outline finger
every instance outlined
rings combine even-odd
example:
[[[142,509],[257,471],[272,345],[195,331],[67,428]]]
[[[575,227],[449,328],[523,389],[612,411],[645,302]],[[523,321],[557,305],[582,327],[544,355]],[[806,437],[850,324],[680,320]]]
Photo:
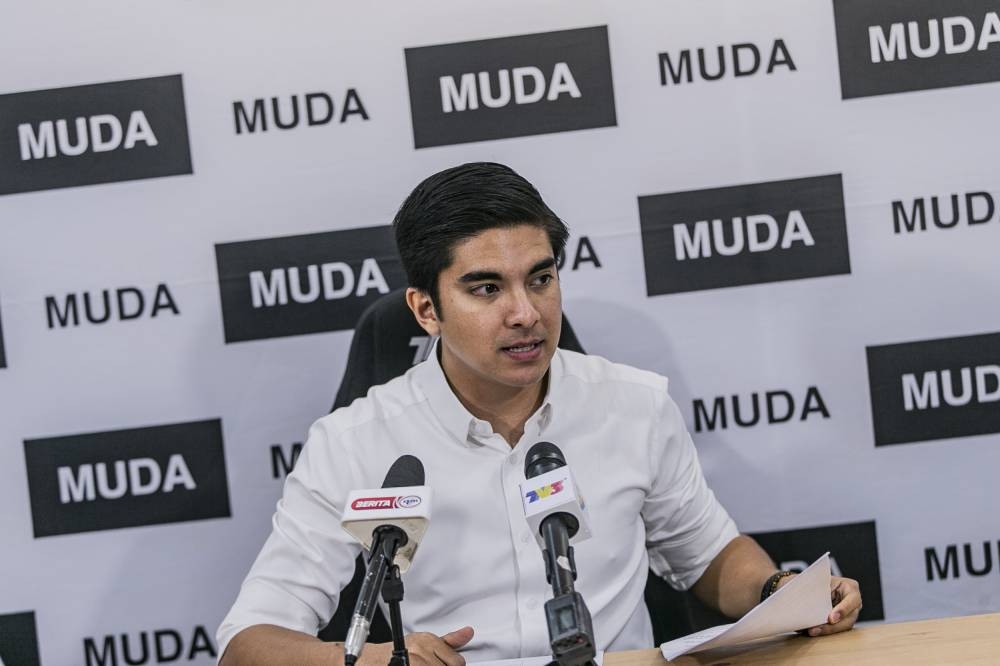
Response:
[[[827,635],[846,631],[853,627],[857,619],[860,607],[842,618],[838,623],[826,624],[810,628],[807,631],[808,635],[812,637]]]
[[[467,626],[441,636],[442,640],[450,647],[457,650],[470,642],[474,634],[473,627]]]
[[[832,609],[828,619],[829,624],[836,625],[852,614],[857,614],[861,607],[862,603],[859,587],[855,581],[848,579],[838,579],[836,584],[833,588],[832,593],[836,604]]]
[[[418,632],[416,633],[407,635],[405,641],[409,654],[411,664],[422,663],[432,666],[438,663],[438,659],[436,653],[438,649],[446,650],[448,648],[442,644],[442,639],[433,633],[427,632]],[[392,644],[383,644],[391,647]]]
[[[447,666],[465,666],[466,662],[463,656],[458,653],[443,641],[439,641],[433,651],[435,657],[441,662]]]

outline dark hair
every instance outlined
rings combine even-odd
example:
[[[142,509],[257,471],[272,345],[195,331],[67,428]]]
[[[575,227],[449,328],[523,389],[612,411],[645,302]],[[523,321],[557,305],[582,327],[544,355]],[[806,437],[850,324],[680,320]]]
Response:
[[[442,317],[439,301],[438,277],[453,261],[452,250],[457,243],[489,229],[527,224],[546,230],[555,257],[559,259],[568,237],[568,228],[547,206],[534,186],[507,166],[498,163],[480,162],[460,165],[432,175],[419,184],[402,204],[394,219],[393,224],[398,251],[410,285],[429,294],[438,316]]]

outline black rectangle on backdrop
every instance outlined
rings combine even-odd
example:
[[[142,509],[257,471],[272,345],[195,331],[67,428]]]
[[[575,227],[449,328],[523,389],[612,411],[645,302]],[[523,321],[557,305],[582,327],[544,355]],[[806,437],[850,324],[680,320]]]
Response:
[[[396,251],[391,227],[387,225],[355,229],[225,243],[215,245],[225,338],[226,343],[328,331],[348,330],[353,328],[364,309],[387,291],[406,286],[407,281]]]
[[[415,148],[419,148],[610,126],[617,125],[610,60],[607,26],[593,27],[405,49]]]
[[[830,175],[638,197],[647,290],[649,296],[851,273],[841,175]],[[748,216],[770,216],[775,224],[764,242],[758,235],[756,250],[750,249]],[[800,238],[800,218],[808,230],[812,244]],[[736,253],[727,255],[719,251],[719,239]],[[694,252],[687,246],[688,240],[696,243]],[[741,237],[744,245],[740,251],[736,240]],[[774,248],[760,249],[773,242]],[[680,232],[681,243],[674,242]]]
[[[875,441],[876,446],[996,433],[1000,433],[1000,333],[984,334],[866,347]]]
[[[832,574],[858,580],[864,605],[859,616],[860,621],[883,620],[884,614],[875,521],[860,522],[759,533],[751,535],[782,569],[800,571],[826,552],[830,551]]]
[[[7,194],[192,173],[192,169],[182,79],[180,74],[167,76],[0,95],[0,194]],[[99,142],[95,151],[95,136]]]
[[[35,617],[35,613],[30,611],[0,615],[0,664],[7,666],[39,666],[40,661]]]
[[[7,366],[4,343],[2,323],[2,309],[0,309],[0,368],[6,368]]]
[[[833,0],[843,99],[1000,81],[1000,22],[996,0],[912,0],[891,2],[867,0]]]
[[[24,446],[34,533],[38,537],[231,516],[220,419],[25,440]]]

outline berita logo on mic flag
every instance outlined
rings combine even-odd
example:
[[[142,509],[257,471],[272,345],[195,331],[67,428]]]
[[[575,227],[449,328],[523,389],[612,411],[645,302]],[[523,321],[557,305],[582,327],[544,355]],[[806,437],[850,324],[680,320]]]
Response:
[[[395,505],[400,508],[413,508],[421,504],[422,500],[419,496],[413,495],[403,496],[396,499]]]
[[[420,505],[422,501],[420,497],[416,495],[408,495],[404,496],[374,497],[365,497],[354,500],[351,504],[351,508],[355,510],[371,510],[401,508],[412,508]]]

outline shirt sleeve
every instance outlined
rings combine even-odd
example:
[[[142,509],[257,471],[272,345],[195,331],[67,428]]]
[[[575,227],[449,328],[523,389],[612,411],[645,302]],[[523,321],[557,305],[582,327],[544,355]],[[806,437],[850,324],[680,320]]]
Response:
[[[340,527],[343,505],[354,475],[349,459],[329,431],[329,426],[322,419],[314,424],[293,471],[288,477],[272,520],[272,531],[244,581],[234,604],[217,631],[220,659],[233,636],[246,628],[260,624],[271,624],[313,635],[327,624],[335,611],[340,590],[351,580],[360,546]]]
[[[650,451],[650,463],[653,474],[650,490],[644,502],[642,513],[646,531],[646,544],[652,570],[676,589],[687,590],[699,579],[716,555],[739,533],[735,524],[709,488],[703,475],[692,440],[684,424],[678,406],[665,394]]]

